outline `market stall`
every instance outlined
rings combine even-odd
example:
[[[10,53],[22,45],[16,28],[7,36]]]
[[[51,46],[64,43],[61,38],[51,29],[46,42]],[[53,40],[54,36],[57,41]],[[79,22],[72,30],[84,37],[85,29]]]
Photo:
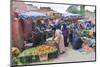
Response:
[[[51,27],[48,23],[48,26],[45,26],[45,24],[40,22],[44,22],[43,18],[47,18],[47,16],[45,14],[37,12],[29,11],[27,12],[19,13],[18,18],[23,21],[21,21],[22,25],[22,29],[24,37],[23,37],[25,42],[24,45],[25,48],[24,49],[22,52],[18,51],[18,49],[12,51],[12,53],[13,53],[15,57],[13,57],[13,60],[14,64],[19,64],[17,65],[24,64],[29,64],[37,62],[46,61],[51,60],[49,59],[57,58],[59,55],[64,53],[66,51],[62,50],[66,47],[65,46],[61,46],[61,49],[59,45],[62,45],[63,44],[63,39],[64,41],[62,31],[61,29],[61,32],[59,27],[64,26],[63,23],[64,21],[66,28],[68,28],[68,39],[72,39],[71,43],[72,47],[77,47],[77,43],[78,44],[82,41],[78,41],[78,39],[82,38],[89,42],[89,43],[91,47],[95,47],[95,36],[93,34],[94,32],[91,26],[91,29],[88,29],[84,28],[80,29],[81,25],[80,27],[81,24],[85,24],[85,21],[78,21],[78,18],[79,20],[81,16],[77,14],[66,14],[62,15],[64,16],[62,20],[61,19],[60,17],[60,21],[58,18],[59,21],[57,21],[59,30],[58,29],[58,33],[56,30],[57,35],[59,35],[59,36],[55,38],[55,30],[53,30],[53,26],[57,27],[57,24],[51,24]],[[77,20],[73,22],[68,25],[69,24],[65,23],[65,19],[70,19],[71,21],[75,20]],[[34,20],[38,22],[35,22],[37,24],[32,24],[34,23]],[[73,34],[72,35],[72,37],[70,37],[70,34]],[[61,20],[63,22],[60,22]],[[36,25],[35,26],[35,27],[32,26]],[[79,49],[81,46],[80,44],[80,46]],[[95,28],[94,26],[93,28]],[[69,34],[69,30],[70,32]],[[62,40],[60,40],[61,38]],[[67,41],[69,42],[71,41]],[[69,26],[69,29],[68,27]],[[61,43],[62,41],[62,44]],[[61,51],[63,52],[60,52]]]
[[[39,46],[27,49],[22,52],[17,56],[15,57],[17,58],[12,61],[16,63],[14,64],[19,64],[17,65],[24,64],[32,64],[30,63],[36,62],[47,61],[51,59],[59,57],[58,56],[58,49],[55,47],[52,46],[54,45],[50,40],[50,44],[49,42],[44,44],[42,44]],[[15,52],[13,51],[12,51],[13,53]],[[18,51],[17,50],[17,52],[18,52]],[[14,55],[15,55],[15,54],[14,53]]]
[[[20,23],[22,23],[22,30],[23,28],[22,32],[23,30],[24,40],[27,40],[32,31],[32,30],[34,23],[33,21],[35,21],[39,19],[47,18],[48,17],[44,14],[39,12],[29,11],[25,11],[27,12],[22,12],[18,14],[18,18],[24,21]]]
[[[28,43],[24,43],[24,47],[25,47],[23,51],[17,54],[17,56],[15,56],[13,60],[14,64],[20,64],[18,65],[23,64],[29,64],[35,62],[46,61],[53,58],[57,58],[58,56],[58,48],[56,47],[55,46],[54,42],[52,41],[49,42],[48,38],[49,38],[47,35],[46,40],[47,41],[43,41],[43,37],[42,37],[44,33],[48,32],[47,34],[48,36],[48,33],[52,30],[48,29],[45,29],[43,32],[43,29],[40,29],[38,28],[42,26],[37,26],[39,25],[35,26],[34,30],[35,28],[34,32],[32,29],[33,29],[32,25],[33,27],[34,20],[37,21],[39,21],[39,19],[43,19],[48,17],[45,15],[45,14],[37,12],[29,11],[28,11],[26,12],[19,13],[18,18],[22,21],[19,23],[22,23],[22,29],[24,37],[24,41],[28,42],[26,41],[30,40],[29,41]],[[15,54],[12,56],[16,55],[16,53],[13,49],[12,53]],[[29,35],[32,34],[32,36]],[[40,39],[37,38],[39,37]],[[44,42],[39,42],[42,41]],[[32,39],[32,43],[31,41]],[[29,47],[30,46],[32,47]],[[26,48],[27,47],[29,48]],[[18,51],[18,48],[17,49]]]
[[[25,12],[19,13],[19,18],[26,19],[28,18],[32,18],[32,20],[35,20],[43,18],[47,18],[46,14],[45,14],[38,12],[30,11]]]
[[[68,13],[63,13],[62,15],[65,19],[69,20],[70,19],[71,20],[80,19],[84,18],[79,14],[75,14],[67,12]]]

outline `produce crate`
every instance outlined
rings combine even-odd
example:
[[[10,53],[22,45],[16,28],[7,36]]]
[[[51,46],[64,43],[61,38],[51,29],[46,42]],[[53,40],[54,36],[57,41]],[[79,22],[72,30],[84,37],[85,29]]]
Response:
[[[48,54],[48,59],[51,59],[59,57],[58,56],[58,50],[54,52]]]
[[[40,62],[41,61],[47,61],[48,59],[48,54],[42,54],[44,55],[39,55]]]
[[[38,55],[35,55],[35,59],[33,55],[32,54],[32,62],[38,62],[40,60]]]
[[[32,61],[30,59],[32,58],[29,56],[21,56],[23,57],[18,57],[20,62],[24,64],[25,63],[30,63]]]

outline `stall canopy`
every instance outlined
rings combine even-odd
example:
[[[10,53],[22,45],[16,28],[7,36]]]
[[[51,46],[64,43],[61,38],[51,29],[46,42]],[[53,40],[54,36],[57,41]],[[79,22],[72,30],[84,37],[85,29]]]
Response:
[[[79,14],[75,14],[67,12],[62,14],[64,17],[75,17],[76,16],[77,17],[81,15]]]
[[[19,18],[25,19],[30,18],[32,18],[34,20],[41,18],[47,18],[47,15],[39,12],[29,11],[25,12],[19,13]]]
[[[68,20],[69,19],[73,20],[78,19],[83,19],[84,17],[79,14],[75,14],[67,12],[66,13],[62,13],[62,16],[66,19]]]

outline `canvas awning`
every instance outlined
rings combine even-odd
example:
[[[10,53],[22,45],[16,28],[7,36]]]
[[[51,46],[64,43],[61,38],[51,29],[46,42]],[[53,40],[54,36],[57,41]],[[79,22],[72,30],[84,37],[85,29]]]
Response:
[[[42,18],[47,18],[47,15],[39,12],[29,11],[25,12],[19,13],[19,18],[25,19],[30,18],[34,19],[32,20]]]
[[[67,12],[68,13],[63,13],[61,14],[65,17],[74,17],[77,16],[75,17],[81,16],[79,14],[75,14]]]

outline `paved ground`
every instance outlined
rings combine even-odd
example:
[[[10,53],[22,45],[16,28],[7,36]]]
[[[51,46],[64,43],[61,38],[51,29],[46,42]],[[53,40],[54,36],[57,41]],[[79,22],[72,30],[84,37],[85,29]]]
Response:
[[[53,63],[66,62],[70,62],[83,61],[94,61],[95,59],[95,52],[89,52],[91,53],[76,51],[78,50],[74,50],[70,47],[66,48],[66,53],[65,53],[61,55],[57,58],[47,61],[41,62],[31,63],[34,64],[40,64]]]

